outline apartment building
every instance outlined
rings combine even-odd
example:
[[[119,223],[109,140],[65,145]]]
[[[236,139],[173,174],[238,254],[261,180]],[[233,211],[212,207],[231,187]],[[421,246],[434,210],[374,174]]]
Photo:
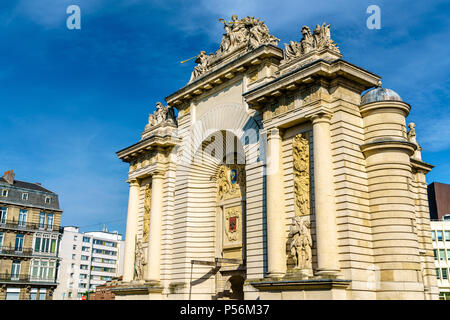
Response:
[[[122,276],[123,264],[123,251],[124,242],[120,234],[103,231],[97,231],[81,233],[78,227],[72,226],[66,226],[64,229],[59,252],[61,260],[60,271],[58,275],[58,286],[55,292],[55,299],[60,300],[81,300],[83,295],[87,292],[94,292],[97,286],[102,285],[116,277]]]
[[[435,261],[436,273],[438,281],[439,293],[439,298],[442,300],[450,300],[450,283],[449,279],[450,257],[450,214],[446,214],[441,220],[431,220],[431,228]]]
[[[40,183],[33,183],[15,180],[15,173],[11,170],[6,172],[0,179],[0,300],[52,300],[54,290],[57,286],[56,277],[58,269],[58,248],[61,236],[60,224],[62,211],[59,206],[58,194],[44,188]]]

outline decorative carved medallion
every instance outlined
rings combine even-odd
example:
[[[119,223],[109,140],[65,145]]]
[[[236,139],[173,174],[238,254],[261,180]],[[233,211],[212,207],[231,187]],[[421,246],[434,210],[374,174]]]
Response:
[[[293,138],[293,164],[294,188],[295,216],[302,216],[311,214],[310,203],[310,160],[309,143],[307,134],[299,134]]]
[[[150,184],[147,184],[145,188],[144,205],[143,227],[143,242],[147,242],[149,233],[150,209],[151,211],[151,196],[152,190]]]
[[[245,192],[245,181],[244,166],[242,165],[230,164],[232,165],[224,165],[220,166],[217,176],[217,200],[223,200],[238,197],[242,197]]]
[[[241,206],[236,206],[238,207],[234,207],[225,209],[225,231],[228,241],[231,242],[240,240],[241,226]]]

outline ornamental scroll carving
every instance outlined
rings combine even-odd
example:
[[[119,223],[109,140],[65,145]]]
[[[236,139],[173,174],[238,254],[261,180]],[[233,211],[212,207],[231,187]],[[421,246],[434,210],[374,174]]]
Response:
[[[295,59],[300,58],[305,55],[315,50],[329,49],[337,53],[341,53],[339,49],[331,38],[330,31],[330,25],[325,23],[321,25],[317,25],[312,33],[308,26],[303,26],[301,30],[303,37],[300,42],[290,41],[289,44],[285,44],[284,57],[285,62]]]
[[[218,171],[216,180],[217,182],[217,200],[224,200],[237,197],[242,197],[245,190],[245,182],[244,165],[239,165],[232,164],[230,165],[224,165],[220,166]]]
[[[310,163],[309,140],[307,134],[299,134],[293,138],[293,170],[294,188],[295,216],[302,216],[311,214],[310,201]]]
[[[152,190],[150,184],[147,184],[145,188],[144,202],[144,206],[143,227],[143,242],[147,242],[149,234],[149,223],[150,219],[151,201],[151,196]]]

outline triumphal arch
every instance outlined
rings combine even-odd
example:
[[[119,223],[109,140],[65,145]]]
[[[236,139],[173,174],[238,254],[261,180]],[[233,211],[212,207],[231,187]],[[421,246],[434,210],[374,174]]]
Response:
[[[220,19],[225,32],[215,53],[199,52],[189,83],[165,98],[165,103],[158,102],[138,142],[118,152],[118,157],[129,164],[129,198],[126,233],[124,276],[113,290],[117,299],[436,299],[437,293],[430,229],[425,176],[433,167],[421,159],[421,148],[416,137],[414,124],[405,125],[411,106],[393,91],[382,87],[379,76],[344,60],[340,50],[331,37],[329,25],[303,26],[297,40],[279,47],[279,39],[270,33],[264,21],[257,18],[233,16],[230,21]]]

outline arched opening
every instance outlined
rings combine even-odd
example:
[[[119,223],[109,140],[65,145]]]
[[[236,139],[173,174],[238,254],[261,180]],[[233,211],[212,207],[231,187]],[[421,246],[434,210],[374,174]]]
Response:
[[[244,148],[240,140],[234,133],[224,130],[219,130],[208,136],[201,144],[194,157],[194,164],[191,170],[191,183],[198,186],[198,193],[209,194],[204,199],[204,205],[210,206],[215,212],[214,257],[217,267],[214,282],[214,299],[231,299],[232,297],[243,298],[243,282],[235,279],[245,279],[245,259],[246,253],[245,249],[246,239],[246,173],[245,169],[246,159]],[[200,181],[206,182],[206,177],[210,173],[208,186],[200,184]]]

